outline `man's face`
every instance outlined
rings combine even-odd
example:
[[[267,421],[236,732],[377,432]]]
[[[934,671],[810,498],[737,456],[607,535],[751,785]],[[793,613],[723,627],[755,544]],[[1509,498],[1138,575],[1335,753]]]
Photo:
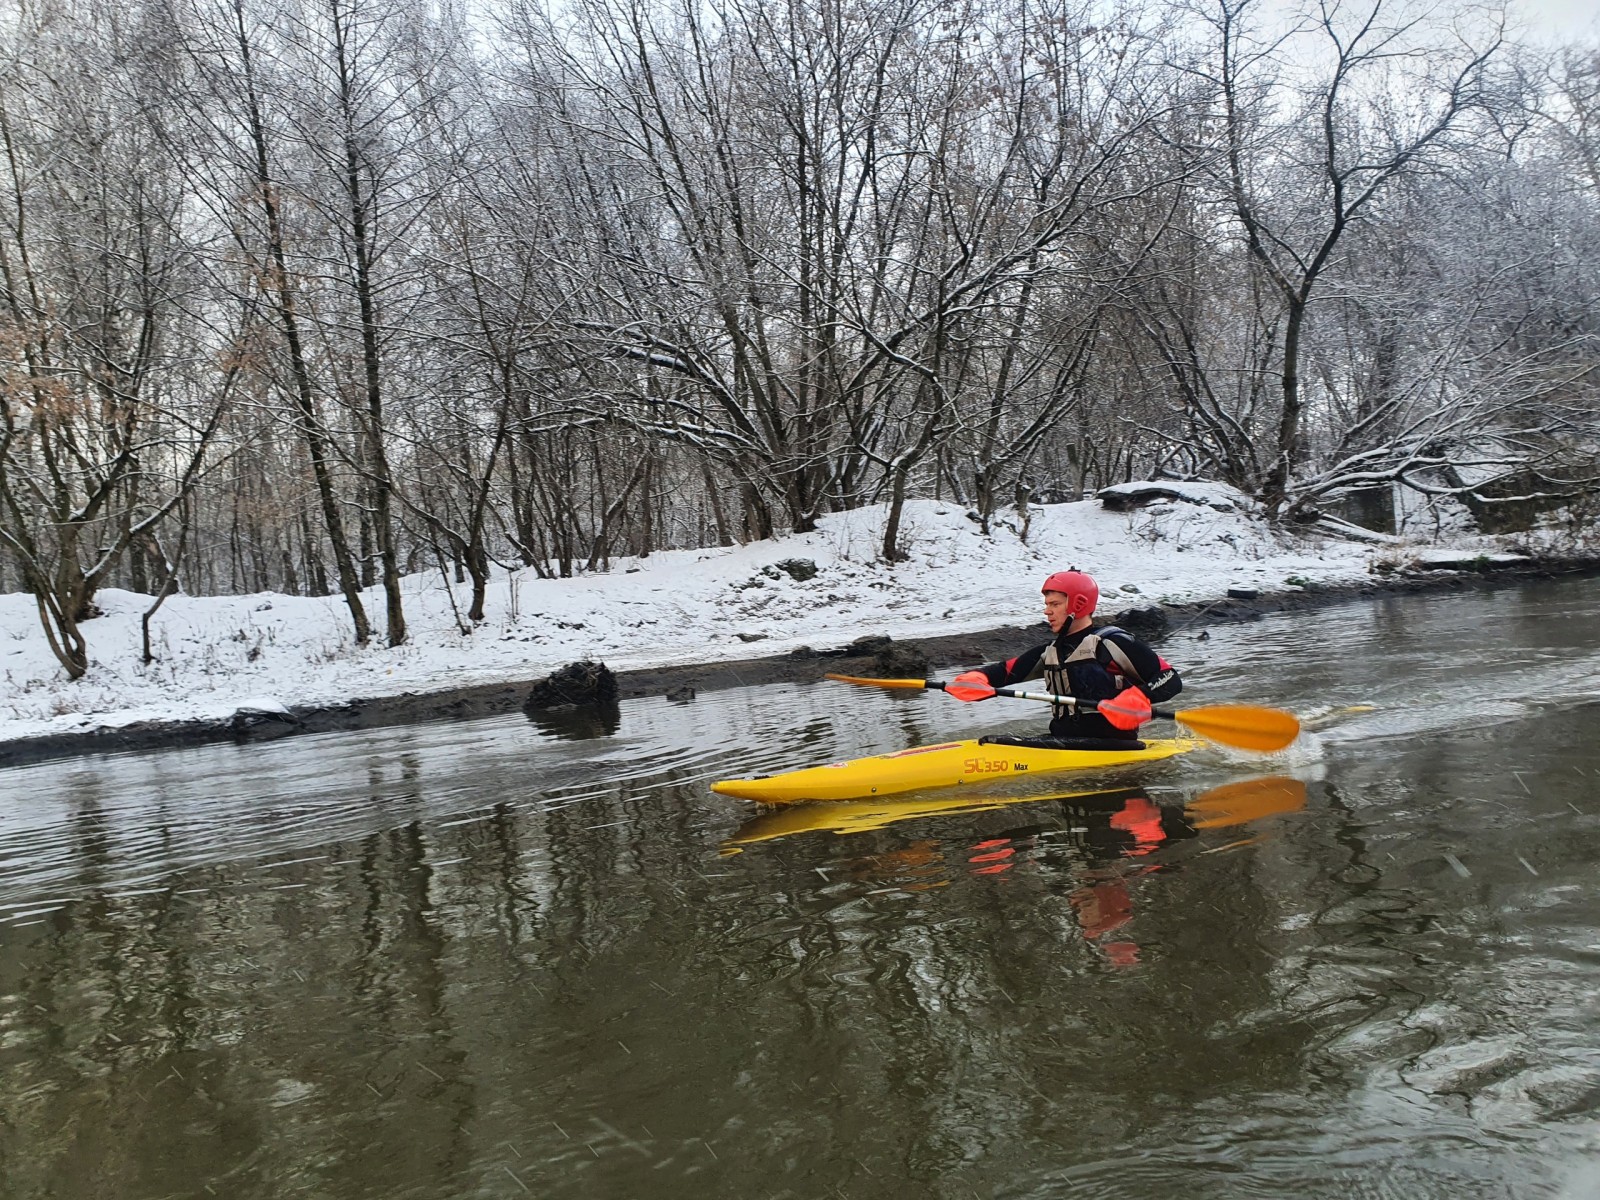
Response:
[[[1053,633],[1060,633],[1072,620],[1068,597],[1063,593],[1051,591],[1044,593],[1044,607],[1046,620]]]

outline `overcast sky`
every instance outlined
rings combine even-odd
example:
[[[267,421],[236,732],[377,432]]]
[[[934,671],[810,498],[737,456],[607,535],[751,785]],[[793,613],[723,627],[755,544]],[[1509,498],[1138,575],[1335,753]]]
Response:
[[[1532,33],[1541,37],[1562,37],[1600,40],[1600,24],[1596,21],[1600,13],[1600,5],[1594,0],[1513,0],[1513,12],[1520,14]]]

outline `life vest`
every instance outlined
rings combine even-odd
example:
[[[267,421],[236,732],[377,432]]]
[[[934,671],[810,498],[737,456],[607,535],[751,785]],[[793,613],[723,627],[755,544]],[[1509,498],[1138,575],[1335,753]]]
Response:
[[[1121,686],[1137,685],[1154,699],[1163,699],[1162,686],[1175,675],[1170,664],[1158,655],[1161,671],[1154,682],[1143,679],[1124,650],[1106,635],[1113,634],[1129,635],[1117,626],[1094,627],[1085,634],[1064,661],[1061,657],[1057,643],[1053,641],[1047,646],[1042,657],[1045,681],[1050,692],[1059,695],[1072,695],[1067,666],[1080,662],[1096,662],[1110,672],[1115,680],[1120,676]],[[1070,706],[1052,705],[1052,716],[1059,718],[1083,711]]]

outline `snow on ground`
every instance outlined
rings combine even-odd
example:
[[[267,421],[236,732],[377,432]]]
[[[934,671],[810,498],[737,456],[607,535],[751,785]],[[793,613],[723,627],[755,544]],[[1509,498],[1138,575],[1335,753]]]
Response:
[[[96,596],[104,615],[83,625],[93,663],[86,677],[69,683],[48,649],[31,596],[0,594],[0,740],[114,727],[138,721],[225,719],[241,709],[331,705],[354,699],[535,679],[577,658],[599,658],[616,670],[765,656],[799,648],[835,648],[867,633],[912,638],[1033,622],[1041,617],[1039,583],[1050,572],[1074,564],[1098,577],[1104,615],[1150,602],[1177,603],[1220,598],[1230,586],[1254,587],[1267,594],[1297,585],[1343,583],[1366,579],[1374,559],[1401,560],[1405,551],[1335,540],[1292,539],[1254,518],[1250,500],[1210,484],[1188,496],[1117,514],[1095,501],[1036,507],[1024,544],[1014,514],[986,536],[958,505],[909,501],[901,529],[910,560],[891,566],[878,559],[884,512],[880,506],[825,517],[816,532],[731,548],[667,552],[614,561],[609,573],[541,580],[530,570],[498,574],[490,586],[486,620],[467,636],[458,631],[444,579],[436,572],[407,577],[404,587],[410,641],[392,650],[382,644],[383,602],[376,588],[365,599],[378,634],[367,647],[356,647],[342,598],[281,596],[170,597],[152,620],[153,663],[141,663],[140,619],[151,598],[110,588]],[[816,563],[816,577],[799,582],[773,565],[795,557]],[[457,584],[454,603],[464,612],[470,588]]]

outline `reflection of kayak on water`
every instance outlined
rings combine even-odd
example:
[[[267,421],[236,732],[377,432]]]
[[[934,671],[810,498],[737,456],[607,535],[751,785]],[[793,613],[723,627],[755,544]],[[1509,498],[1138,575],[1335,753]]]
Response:
[[[714,792],[774,805],[807,801],[850,801],[917,791],[995,783],[1053,773],[1100,769],[1164,759],[1192,750],[1200,743],[1189,738],[1137,741],[988,738],[932,745],[762,777],[719,781],[711,785]]]
[[[1295,778],[1275,776],[1231,782],[1178,802],[1159,803],[1141,787],[1104,788],[1022,798],[959,796],[936,799],[912,797],[789,806],[767,811],[747,822],[721,846],[723,856],[737,855],[759,843],[810,832],[861,833],[916,819],[984,814],[979,820],[954,820],[937,827],[860,839],[838,856],[829,855],[830,881],[840,873],[870,893],[914,894],[944,888],[965,877],[1006,878],[1016,871],[1059,881],[1078,929],[1107,965],[1119,968],[1139,965],[1144,953],[1134,934],[1137,898],[1147,890],[1147,880],[1164,878],[1177,865],[1163,851],[1177,841],[1200,838],[1213,831],[1304,809],[1307,786]],[[1254,834],[1207,849],[1201,855],[1253,844]]]
[[[1099,788],[1029,797],[981,796],[968,795],[844,801],[830,804],[795,805],[765,812],[744,823],[723,845],[723,854],[738,853],[744,846],[803,833],[826,831],[841,835],[866,832],[910,820],[988,811],[1014,806],[1065,801],[1094,804],[1098,800],[1111,802],[1130,796],[1129,788]],[[1184,804],[1184,816],[1195,830],[1235,826],[1271,815],[1301,810],[1307,801],[1304,782],[1281,775],[1228,783],[1200,794]]]
[[[825,804],[794,804],[768,810],[747,821],[723,846],[724,850],[801,833],[827,831],[842,835],[870,831],[908,820],[996,810],[1015,805],[1101,795],[1123,795],[1127,788],[1100,788],[1077,792],[1046,794],[1034,797],[955,795],[841,801]]]
[[[1174,842],[1305,808],[1307,786],[1295,778],[1275,776],[1233,782],[1201,792],[1182,803],[1160,803],[1138,787],[1103,788],[1017,798],[968,795],[933,798],[921,796],[795,805],[770,809],[750,820],[722,845],[722,855],[736,855],[759,843],[810,832],[862,833],[915,819],[986,814],[980,821],[952,821],[942,828],[922,828],[904,837],[864,837],[840,858],[830,857],[830,869],[878,893],[913,894],[946,887],[961,877],[1002,877],[1018,869],[1055,873],[1069,882],[1064,894],[1080,932],[1111,967],[1133,967],[1143,960],[1141,946],[1129,937],[1143,880],[1160,878],[1174,866],[1161,851]],[[1015,809],[1018,822],[997,826],[994,810]],[[1255,843],[1255,835],[1199,852],[1205,854]]]

